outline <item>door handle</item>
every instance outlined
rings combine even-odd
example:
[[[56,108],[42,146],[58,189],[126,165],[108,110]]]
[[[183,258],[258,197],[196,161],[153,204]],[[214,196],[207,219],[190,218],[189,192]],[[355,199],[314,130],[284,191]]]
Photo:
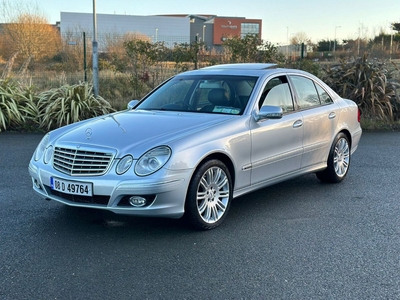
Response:
[[[334,119],[336,117],[336,113],[335,112],[331,112],[328,117],[330,119]]]
[[[298,120],[293,123],[293,128],[298,128],[302,126],[303,125],[303,121],[302,120]]]

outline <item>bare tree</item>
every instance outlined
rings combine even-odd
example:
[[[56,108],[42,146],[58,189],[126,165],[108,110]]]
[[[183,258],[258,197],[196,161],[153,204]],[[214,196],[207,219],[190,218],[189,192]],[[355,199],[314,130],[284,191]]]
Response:
[[[294,45],[298,45],[303,43],[306,44],[311,44],[311,39],[307,36],[305,32],[297,32],[292,36],[290,40],[290,44]]]
[[[0,11],[4,24],[1,31],[2,49],[2,54],[6,60],[18,52],[19,59],[25,60],[39,60],[43,58],[52,56],[60,50],[60,36],[58,30],[55,26],[50,25],[47,19],[37,6],[26,2],[11,1],[3,0],[0,6]]]

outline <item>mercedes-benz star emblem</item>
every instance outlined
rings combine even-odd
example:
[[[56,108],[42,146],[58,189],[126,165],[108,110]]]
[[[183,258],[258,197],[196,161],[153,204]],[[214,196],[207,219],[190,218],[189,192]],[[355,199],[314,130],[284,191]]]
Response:
[[[91,138],[92,134],[92,129],[91,128],[87,128],[85,131],[86,138],[89,139]]]

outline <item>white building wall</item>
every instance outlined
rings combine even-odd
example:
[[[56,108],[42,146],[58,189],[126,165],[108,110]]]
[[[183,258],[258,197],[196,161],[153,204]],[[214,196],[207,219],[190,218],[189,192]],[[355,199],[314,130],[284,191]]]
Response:
[[[181,43],[190,43],[190,18],[186,17],[145,16],[122,15],[104,14],[96,14],[97,20],[97,31],[98,35],[110,34],[121,35],[128,33],[138,33],[146,35],[153,41],[164,41],[167,46],[173,46],[174,42]],[[93,14],[89,13],[81,13],[61,12],[60,31],[62,35],[78,32],[85,32],[91,35],[93,31]]]

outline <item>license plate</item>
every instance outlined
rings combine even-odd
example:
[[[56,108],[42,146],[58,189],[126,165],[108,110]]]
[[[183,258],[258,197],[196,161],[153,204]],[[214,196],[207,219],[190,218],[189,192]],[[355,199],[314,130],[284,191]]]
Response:
[[[64,180],[52,177],[50,177],[50,185],[51,189],[61,192],[69,194],[87,196],[91,196],[93,195],[92,190],[92,183],[88,183],[73,181]]]

